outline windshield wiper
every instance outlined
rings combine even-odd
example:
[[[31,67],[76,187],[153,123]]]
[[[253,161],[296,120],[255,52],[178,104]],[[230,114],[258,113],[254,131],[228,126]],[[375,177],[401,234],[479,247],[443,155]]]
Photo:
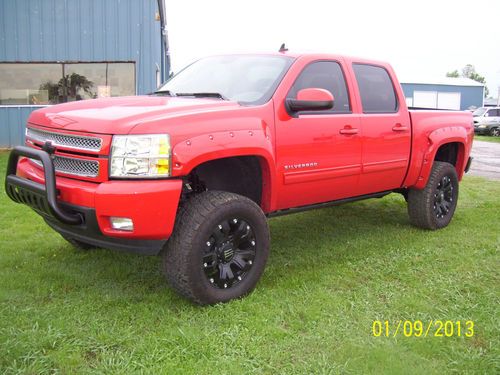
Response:
[[[195,92],[193,93],[176,93],[175,96],[184,96],[203,97],[209,97],[218,98],[224,100],[228,100],[228,98],[227,98],[221,94],[216,92]]]
[[[161,91],[156,91],[150,94],[151,95],[161,95],[172,96],[176,96],[176,94],[171,92],[172,91],[167,90],[163,90]]]

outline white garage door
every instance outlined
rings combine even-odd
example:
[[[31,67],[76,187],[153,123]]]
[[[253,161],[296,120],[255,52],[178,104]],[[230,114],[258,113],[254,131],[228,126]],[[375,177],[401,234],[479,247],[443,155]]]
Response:
[[[419,108],[441,109],[456,110],[460,110],[461,92],[447,92],[425,91],[414,91],[413,106]]]
[[[456,92],[450,93],[440,92],[438,93],[437,108],[442,109],[456,110],[460,110],[461,94],[462,93]]]
[[[434,91],[414,91],[413,102],[413,106],[419,108],[437,108],[437,97],[438,93]]]

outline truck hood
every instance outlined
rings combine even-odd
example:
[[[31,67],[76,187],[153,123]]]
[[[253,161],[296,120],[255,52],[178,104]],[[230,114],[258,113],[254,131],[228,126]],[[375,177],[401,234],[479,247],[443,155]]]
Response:
[[[127,134],[136,126],[144,122],[152,120],[166,120],[178,117],[238,108],[242,107],[236,102],[226,101],[210,98],[188,98],[157,96],[136,96],[132,97],[122,97],[86,100],[47,107],[34,111],[28,120],[29,123],[52,128],[103,134]]]

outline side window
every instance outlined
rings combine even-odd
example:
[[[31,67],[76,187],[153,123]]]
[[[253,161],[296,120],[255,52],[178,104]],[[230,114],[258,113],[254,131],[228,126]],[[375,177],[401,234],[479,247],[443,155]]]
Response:
[[[398,104],[393,84],[388,73],[384,68],[376,66],[363,64],[353,64],[353,67],[362,101],[363,113],[392,113],[396,112],[398,108]]]
[[[337,113],[349,113],[351,109],[349,99],[348,92],[344,76],[341,67],[337,62],[329,61],[318,61],[310,64],[305,67],[296,80],[288,94],[288,98],[296,98],[298,90],[299,91],[306,88],[319,88],[327,90],[331,92],[334,98],[334,108],[330,111],[326,112]]]
[[[499,110],[497,109],[491,109],[489,110],[488,111],[488,117],[495,117],[499,116]]]

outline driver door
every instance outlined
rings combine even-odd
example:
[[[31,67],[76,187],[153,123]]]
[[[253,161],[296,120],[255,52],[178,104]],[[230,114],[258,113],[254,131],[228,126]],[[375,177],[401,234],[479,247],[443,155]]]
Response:
[[[359,116],[352,113],[351,100],[347,86],[345,76],[340,62],[331,60],[318,60],[306,65],[298,76],[287,95],[287,98],[297,99],[297,91],[307,88],[320,88],[330,91],[334,98],[334,107],[330,110],[312,112],[306,111],[276,117],[276,148],[278,171],[280,181],[277,202],[277,209],[301,206],[356,196],[361,172],[361,128]]]

